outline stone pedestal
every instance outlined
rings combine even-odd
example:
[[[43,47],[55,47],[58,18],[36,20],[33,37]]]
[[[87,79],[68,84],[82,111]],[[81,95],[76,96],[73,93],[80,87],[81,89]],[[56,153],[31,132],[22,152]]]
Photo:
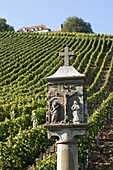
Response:
[[[51,139],[51,138],[59,140],[57,142],[57,170],[78,170],[78,152],[77,139],[83,138],[88,136],[88,132],[87,131],[89,127],[90,126],[86,123],[82,123],[80,124],[61,124],[47,125],[47,123],[44,127],[48,129],[48,138]]]

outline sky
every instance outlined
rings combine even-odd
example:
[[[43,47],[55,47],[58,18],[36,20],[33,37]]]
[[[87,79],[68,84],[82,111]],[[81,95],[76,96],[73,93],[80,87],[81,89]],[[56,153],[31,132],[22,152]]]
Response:
[[[113,0],[0,0],[0,17],[6,19],[8,24],[14,27],[15,31],[23,27],[30,27],[40,25],[45,25],[45,26],[53,31],[57,31],[60,30],[60,24],[64,23],[68,17],[76,17],[81,18],[86,22],[90,23],[93,31],[97,34],[112,34],[113,36]]]

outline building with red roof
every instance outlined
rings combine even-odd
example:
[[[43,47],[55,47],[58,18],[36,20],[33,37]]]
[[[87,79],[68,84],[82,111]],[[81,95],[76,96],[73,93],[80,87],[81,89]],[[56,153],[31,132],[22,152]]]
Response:
[[[20,28],[17,32],[47,32],[51,31],[51,30],[47,28],[43,25],[38,25],[40,26],[27,27]]]

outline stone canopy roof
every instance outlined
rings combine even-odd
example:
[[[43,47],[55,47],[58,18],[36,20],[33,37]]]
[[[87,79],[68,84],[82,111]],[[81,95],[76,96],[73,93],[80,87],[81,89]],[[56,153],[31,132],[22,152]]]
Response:
[[[58,80],[62,81],[65,80],[69,80],[70,78],[70,80],[74,79],[72,80],[76,79],[83,80],[87,77],[86,76],[80,73],[72,66],[62,66],[64,67],[60,67],[54,74],[50,76],[45,78],[47,81],[60,81]]]

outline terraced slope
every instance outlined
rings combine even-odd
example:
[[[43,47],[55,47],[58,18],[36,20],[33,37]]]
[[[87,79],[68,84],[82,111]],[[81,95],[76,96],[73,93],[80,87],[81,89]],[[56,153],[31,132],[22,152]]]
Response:
[[[109,105],[109,109],[111,109],[112,102],[112,98],[113,58],[113,45],[112,36],[88,34],[64,33],[47,33],[43,34],[31,33],[19,33],[9,32],[7,33],[0,33],[0,124],[1,156],[1,166],[7,169],[10,168],[15,169],[16,167],[20,169],[25,169],[28,165],[32,165],[39,154],[42,153],[47,146],[49,141],[47,139],[46,132],[41,125],[45,122],[46,104],[47,84],[45,80],[45,77],[53,74],[59,67],[64,65],[64,59],[59,56],[59,52],[62,52],[67,45],[70,50],[75,52],[74,56],[70,58],[70,65],[72,65],[80,72],[86,75],[87,79],[87,89],[90,114],[90,117],[94,115],[96,109],[97,109],[106,101],[111,101]],[[35,111],[37,129],[32,127],[32,118]],[[101,126],[99,123],[99,128]],[[18,154],[17,149],[19,152]]]
[[[99,170],[106,170],[104,169],[112,170],[113,168],[113,112],[111,112],[111,116],[106,122],[106,123],[103,128],[99,135],[99,139],[98,143],[93,143],[92,148],[90,155],[89,167],[88,170],[96,169]]]

